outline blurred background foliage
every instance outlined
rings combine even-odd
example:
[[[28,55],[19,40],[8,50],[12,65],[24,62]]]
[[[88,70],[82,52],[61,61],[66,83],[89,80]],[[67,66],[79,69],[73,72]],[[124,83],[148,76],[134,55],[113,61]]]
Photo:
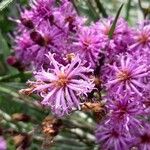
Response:
[[[76,112],[70,116],[63,119],[63,125],[58,123],[58,127],[61,129],[56,129],[56,133],[51,135],[51,131],[48,135],[44,133],[43,123],[47,128],[47,123],[49,124],[54,123],[51,118],[47,117],[49,115],[49,111],[41,108],[37,100],[36,102],[37,97],[33,96],[32,98],[22,96],[17,92],[24,87],[27,80],[31,78],[31,72],[21,72],[7,64],[7,57],[12,53],[13,45],[11,38],[13,37],[13,33],[16,24],[10,18],[16,19],[19,18],[19,9],[21,5],[21,7],[28,6],[28,0],[0,0],[0,134],[3,134],[7,140],[8,146],[8,150],[15,150],[18,146],[18,150],[24,149],[39,150],[43,149],[60,150],[95,150],[99,148],[95,143],[95,138],[93,134],[93,129],[95,128],[96,122],[91,113]],[[111,16],[115,16],[118,10],[122,3],[124,3],[124,6],[121,12],[121,16],[125,18],[129,23],[130,25],[134,25],[147,17],[148,19],[150,16],[150,0],[84,0],[71,0],[76,9],[79,15],[87,17],[89,22],[96,21],[101,18]],[[61,127],[65,125],[65,128]],[[50,130],[54,130],[51,127]],[[60,131],[58,135],[56,134]],[[55,138],[55,134],[57,135]]]

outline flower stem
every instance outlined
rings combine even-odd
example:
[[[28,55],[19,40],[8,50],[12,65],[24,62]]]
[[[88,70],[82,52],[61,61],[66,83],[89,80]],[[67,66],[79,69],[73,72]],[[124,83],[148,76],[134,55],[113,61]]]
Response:
[[[29,71],[25,71],[27,72],[20,72],[15,74],[11,74],[3,76],[0,76],[0,82],[7,81],[10,79],[19,78],[17,77],[21,78],[23,76],[31,76],[32,73]]]

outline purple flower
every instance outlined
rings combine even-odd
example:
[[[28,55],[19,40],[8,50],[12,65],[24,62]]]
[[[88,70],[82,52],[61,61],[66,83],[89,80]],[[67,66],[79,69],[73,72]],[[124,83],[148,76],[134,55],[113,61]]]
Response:
[[[0,150],[6,150],[7,148],[7,144],[5,140],[1,135],[0,138]]]
[[[24,33],[20,36],[16,36],[14,49],[16,56],[18,59],[19,60],[24,64],[27,66],[30,64],[31,64],[31,62],[33,59],[33,55],[32,55],[33,53],[30,48],[33,44],[33,42],[30,38],[28,34],[29,33]]]
[[[18,22],[17,32],[21,32],[26,31],[33,29],[34,29],[35,25],[35,22],[34,15],[33,11],[29,10],[28,10],[24,8],[23,11],[20,12],[20,19],[16,20],[17,24]]]
[[[138,150],[149,150],[150,148],[150,124],[146,124],[146,123],[140,128],[139,129],[135,135],[134,144],[135,142],[134,146],[138,148]]]
[[[75,33],[78,29],[80,27],[84,24],[84,20],[82,16],[82,18],[78,16],[78,15],[72,4],[73,3],[71,3],[67,0],[62,0],[61,8],[60,6],[59,8],[55,13],[55,18],[59,18],[59,23],[67,33],[71,32]]]
[[[54,52],[56,53],[61,51],[59,50],[65,49],[65,39],[61,32],[56,28],[55,27],[51,28],[51,26],[47,24],[49,23],[43,22],[38,28],[38,30],[31,31],[22,33],[21,35],[17,36],[15,42],[16,42],[16,46],[14,48],[15,51],[18,59],[24,64],[32,64],[34,68],[39,69],[41,66],[42,65],[46,66],[47,64],[47,58],[44,56],[49,52]],[[65,52],[60,53],[63,55]]]
[[[55,1],[53,0],[37,0],[39,1],[34,1],[30,2],[30,9],[24,9],[22,10],[20,20],[15,21],[18,23],[17,29],[15,35],[15,44],[14,49],[17,57],[23,64],[28,66],[25,68],[32,68],[37,70],[41,68],[42,65],[46,70],[48,66],[47,61],[48,61],[45,55],[49,52],[58,54],[60,58],[73,51],[77,48],[73,45],[73,39],[78,36],[77,35],[74,31],[78,31],[77,30],[83,23],[82,19],[79,18],[73,7],[71,3],[65,0],[66,1],[61,1],[59,5],[57,6],[55,5]]]
[[[137,30],[136,28],[133,32],[133,39],[134,39],[133,43],[129,48],[129,49],[131,52],[135,51],[139,51],[139,53],[142,53],[144,49],[145,50],[149,51],[150,47],[150,24],[148,21],[146,24],[146,21],[144,25],[144,23],[140,25],[139,26]]]
[[[101,36],[101,50],[103,50],[107,57],[105,57],[111,59],[117,54],[122,53],[127,51],[127,47],[132,43],[132,34],[131,30],[128,25],[126,21],[122,18],[119,18],[117,22],[115,30],[111,39],[109,37],[109,32],[111,27],[114,20],[113,18],[109,18],[107,19],[103,19],[99,21],[94,25],[95,27],[96,32]]]
[[[102,144],[102,149],[109,150],[129,150],[130,143],[132,142],[132,139],[129,133],[125,130],[123,128],[117,127],[112,124],[104,124],[106,125],[101,125],[97,126],[96,135],[97,141],[101,146]]]
[[[108,99],[108,105],[107,107],[109,111],[109,119],[107,119],[115,125],[113,126],[117,125],[118,126],[122,126],[128,130],[130,129],[133,130],[133,128],[138,128],[140,126],[141,122],[142,121],[138,120],[138,117],[143,114],[144,107],[143,107],[141,102],[139,101],[137,96],[136,95],[122,94],[124,95],[114,96]]]
[[[76,108],[80,109],[80,99],[82,96],[82,100],[87,94],[87,93],[91,91],[94,87],[94,85],[90,78],[88,78],[87,74],[88,74],[92,71],[90,67],[86,67],[84,66],[84,62],[81,61],[78,56],[75,57],[71,63],[65,66],[61,64],[60,64],[54,59],[54,55],[49,53],[47,56],[53,66],[53,69],[48,69],[48,71],[43,70],[35,73],[36,82],[31,82],[32,86],[36,88],[33,90],[40,94],[43,98],[42,103],[43,105],[51,107],[52,110],[56,115],[61,116],[67,114],[72,110]]]
[[[54,2],[55,4],[54,0],[38,0],[36,1],[31,1],[30,5],[34,13],[34,18],[38,19],[36,20],[41,19],[38,21],[42,21],[44,19],[48,19],[52,14],[54,10]]]
[[[147,84],[144,83],[144,78],[145,78],[149,76],[149,72],[147,64],[141,63],[142,59],[142,57],[141,57],[137,60],[129,54],[123,54],[125,55],[120,55],[118,56],[118,60],[112,65],[108,65],[109,67],[109,69],[107,68],[110,73],[107,77],[108,79],[106,85],[109,91],[109,92],[113,92],[122,93],[123,91],[127,91],[131,93],[135,93],[139,95],[140,96],[142,96],[144,90],[147,90],[148,88]]]
[[[80,30],[78,34],[79,37],[77,37],[77,41],[73,43],[75,44],[73,45],[76,45],[78,50],[80,51],[75,51],[80,54],[81,58],[85,59],[88,62],[92,64],[92,67],[95,67],[96,63],[97,62],[99,53],[100,53],[101,39],[99,35],[94,32],[96,31],[91,28],[93,27],[89,28],[91,27],[85,27],[83,28],[84,27],[80,28]]]

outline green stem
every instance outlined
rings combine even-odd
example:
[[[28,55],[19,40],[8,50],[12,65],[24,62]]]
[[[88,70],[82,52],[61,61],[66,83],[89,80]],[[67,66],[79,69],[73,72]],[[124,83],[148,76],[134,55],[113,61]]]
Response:
[[[0,76],[0,82],[8,80],[7,81],[10,79],[19,78],[17,77],[21,78],[21,76],[31,76],[32,73],[28,71],[26,72],[20,72],[15,74],[11,74],[3,76]]]

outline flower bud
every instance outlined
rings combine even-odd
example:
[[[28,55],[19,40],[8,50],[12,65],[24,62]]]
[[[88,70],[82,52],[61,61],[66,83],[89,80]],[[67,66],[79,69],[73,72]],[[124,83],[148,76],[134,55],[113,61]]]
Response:
[[[22,24],[26,27],[30,29],[33,29],[34,28],[34,24],[33,23],[30,19],[22,18],[20,19]]]
[[[24,71],[25,68],[21,63],[16,57],[17,56],[13,56],[11,55],[7,57],[7,63],[11,66],[19,70],[20,71]]]
[[[45,46],[45,40],[40,33],[36,31],[32,31],[30,34],[30,39],[31,37],[32,41],[41,46]]]

